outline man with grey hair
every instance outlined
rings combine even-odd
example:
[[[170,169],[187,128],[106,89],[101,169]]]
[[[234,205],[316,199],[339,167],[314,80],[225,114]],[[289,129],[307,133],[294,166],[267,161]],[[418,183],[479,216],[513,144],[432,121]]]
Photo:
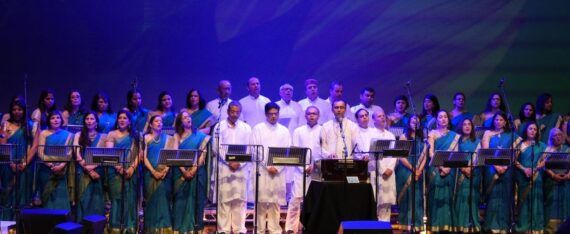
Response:
[[[305,111],[310,106],[314,106],[318,108],[320,112],[319,124],[323,124],[325,122],[329,120],[328,115],[330,112],[331,105],[324,100],[319,97],[318,88],[318,80],[310,78],[305,81],[305,90],[307,97],[299,101],[303,111]]]
[[[217,92],[219,96],[215,99],[212,100],[207,103],[206,108],[209,112],[211,112],[214,117],[215,121],[220,120],[224,120],[228,118],[227,114],[228,104],[233,100],[230,98],[232,87],[230,81],[226,80],[220,80],[218,83]],[[213,126],[216,123],[212,123]]]
[[[303,111],[301,105],[295,101],[292,100],[294,87],[287,83],[282,85],[279,89],[279,93],[281,97],[281,100],[275,103],[280,106],[280,111],[279,122],[290,130],[291,135],[295,129],[303,123]]]

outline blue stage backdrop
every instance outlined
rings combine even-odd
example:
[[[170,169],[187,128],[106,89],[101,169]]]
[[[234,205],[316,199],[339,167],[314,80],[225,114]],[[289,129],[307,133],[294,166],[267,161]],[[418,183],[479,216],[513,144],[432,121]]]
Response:
[[[99,89],[110,93],[114,109],[124,106],[126,93],[132,80],[137,78],[143,95],[143,106],[155,107],[158,93],[164,89],[173,93],[176,108],[182,107],[186,93],[190,88],[199,88],[207,99],[215,98],[216,81],[228,78],[233,84],[233,100],[246,96],[245,82],[250,75],[260,77],[262,85],[262,94],[274,100],[278,99],[278,87],[287,81],[295,87],[295,99],[304,98],[303,80],[310,77],[318,79],[321,97],[328,97],[328,84],[335,79],[345,83],[345,98],[353,105],[357,103],[360,89],[369,86],[377,90],[376,101],[387,111],[392,111],[392,98],[405,93],[404,84],[410,80],[418,109],[422,97],[427,93],[435,93],[444,108],[450,109],[453,92],[464,91],[468,98],[468,109],[473,112],[481,111],[489,94],[496,91],[500,79],[504,78],[512,109],[516,114],[521,103],[535,100],[540,92],[551,92],[554,96],[555,111],[568,114],[570,105],[570,12],[570,0],[539,1],[389,1],[368,0],[351,1],[308,0],[286,1],[209,1],[135,0],[113,1],[21,0],[0,2],[0,111],[6,112],[10,96],[23,93],[24,74],[28,75],[28,102],[30,109],[35,108],[40,91],[47,87],[55,88],[58,107],[63,107],[67,93],[73,88],[81,89],[84,102],[90,103],[92,95]]]

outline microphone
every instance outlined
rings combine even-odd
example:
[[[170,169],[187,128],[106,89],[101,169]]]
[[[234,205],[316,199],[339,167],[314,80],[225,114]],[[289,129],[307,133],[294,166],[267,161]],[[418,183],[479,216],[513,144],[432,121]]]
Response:
[[[502,88],[504,85],[504,79],[503,77],[500,81],[499,85],[497,86],[500,88]]]
[[[220,109],[224,104],[225,106],[226,101],[227,103],[227,98],[222,98],[224,99],[220,99],[218,109]]]
[[[408,87],[412,86],[411,85],[411,80],[410,80],[408,81],[407,81],[405,86]]]

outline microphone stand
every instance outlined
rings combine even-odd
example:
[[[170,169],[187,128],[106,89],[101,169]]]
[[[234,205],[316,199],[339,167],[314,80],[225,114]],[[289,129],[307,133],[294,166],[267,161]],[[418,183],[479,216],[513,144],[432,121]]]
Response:
[[[221,121],[220,123],[222,113],[221,111],[223,106],[225,102],[223,98],[220,97],[220,99],[218,107],[218,112],[219,114],[217,119],[217,123],[214,134],[215,134],[215,137],[217,144],[215,147],[217,147],[217,151],[216,170],[216,188],[215,192],[216,196],[216,225],[219,221],[219,195],[220,197],[219,188],[219,173],[221,145],[220,138],[220,133]],[[254,229],[256,229],[256,226],[254,221]],[[217,229],[217,224],[216,226],[216,231]]]
[[[534,161],[535,155],[534,151],[535,147],[535,141],[531,142],[531,175],[530,179],[531,193],[529,198],[530,220],[530,230],[529,230],[532,234],[533,228],[533,202],[532,198],[534,197],[534,171]]]
[[[342,124],[343,118],[337,118],[337,122],[339,123],[339,128],[343,142],[343,152],[344,164],[344,168],[345,178],[346,178],[348,174],[347,171],[347,165],[348,153],[346,141],[344,130]]]
[[[507,120],[510,126],[510,134],[511,136],[509,148],[511,151],[511,163],[510,167],[514,166],[515,158],[515,154],[513,145],[514,143],[514,123],[513,121],[509,103],[508,104],[507,94],[504,85],[504,79],[501,79],[498,87],[500,88],[502,94],[502,98],[505,103],[506,108],[507,112]],[[515,210],[515,201],[514,197],[511,201],[510,210],[511,211],[510,216],[511,224],[510,222],[509,232],[513,233],[515,222],[515,216],[514,218]],[[513,173],[511,173],[511,190],[514,194],[515,188],[515,177]],[[512,168],[508,168],[507,171],[508,171]]]
[[[415,176],[418,164],[418,155],[421,154],[420,147],[417,147],[417,138],[420,124],[418,119],[416,126],[413,130],[415,135],[414,140],[414,145],[416,149],[414,161],[416,165],[412,165],[411,190],[411,200],[412,198],[411,205],[411,231],[413,234],[415,227],[415,203],[416,205],[415,198],[415,194],[416,186],[415,188],[416,181]],[[416,111],[411,92],[410,88],[411,84],[411,81],[408,81],[405,86],[408,96],[409,101],[412,111],[413,115],[417,118]],[[428,220],[426,219],[428,218],[424,215],[424,219]],[[425,206],[424,208],[424,213],[425,215]],[[408,124],[406,128],[410,125]]]

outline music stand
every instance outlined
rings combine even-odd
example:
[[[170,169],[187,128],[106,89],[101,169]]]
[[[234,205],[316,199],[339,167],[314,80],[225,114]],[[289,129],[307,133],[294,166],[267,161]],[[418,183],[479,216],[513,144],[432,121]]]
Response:
[[[478,154],[477,166],[487,166],[491,165],[504,166],[509,166],[513,163],[512,155],[514,155],[520,150],[514,149],[507,149],[496,148],[492,149],[479,149]]]
[[[130,163],[130,159],[128,156],[131,149],[123,148],[107,148],[89,147],[85,147],[85,163],[89,165],[108,166],[121,166],[123,169],[127,163]],[[122,176],[121,185],[121,206],[120,213],[121,211],[120,226],[120,232],[123,233],[124,229],[124,224],[125,214],[124,210],[125,202],[125,179],[126,173],[123,172],[121,178]]]
[[[68,125],[64,128],[68,131],[74,134],[81,131],[83,127],[83,125]]]
[[[70,162],[72,158],[74,146],[68,145],[42,145],[38,146],[38,153],[39,157],[44,163],[46,162],[61,163],[66,162]]]
[[[0,144],[0,164],[12,164],[10,163],[19,164],[23,158],[16,158],[16,155],[18,155],[19,145],[11,144]],[[14,185],[13,189],[15,190],[15,196],[14,203],[11,208],[14,210],[15,219],[16,223],[16,227],[19,227],[20,219],[20,210],[18,202],[19,194],[19,172],[16,168],[16,172],[14,174]],[[10,171],[12,169],[8,166]]]
[[[164,126],[161,131],[161,132],[171,136],[173,136],[176,132],[175,128],[172,126]]]
[[[545,168],[553,171],[557,174],[566,174],[570,168],[570,153],[556,152],[545,152]]]
[[[413,141],[406,141],[386,140],[372,139],[369,148],[369,152],[360,152],[363,153],[373,154],[375,157],[375,183],[377,189],[378,187],[378,179],[379,157],[387,157],[400,158],[409,156],[413,145]],[[377,193],[376,196],[377,199]]]
[[[254,216],[254,233],[257,233],[257,229],[258,225],[257,221],[258,213],[259,182],[259,162],[262,162],[264,159],[264,149],[262,145],[250,145],[228,144],[220,144],[221,149],[218,153],[218,158],[216,168],[216,215],[217,217],[219,209],[219,198],[220,194],[219,189],[219,164],[222,158],[227,162],[231,162],[248,163],[255,162],[255,175]],[[216,216],[216,223],[218,219]]]

